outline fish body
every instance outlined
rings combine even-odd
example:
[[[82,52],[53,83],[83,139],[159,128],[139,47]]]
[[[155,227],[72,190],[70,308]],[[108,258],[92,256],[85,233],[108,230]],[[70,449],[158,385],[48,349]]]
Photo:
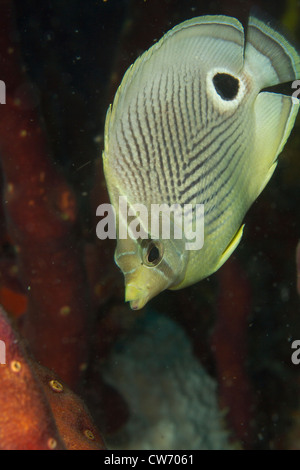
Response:
[[[210,275],[222,266],[237,246],[242,236],[244,215],[270,179],[277,164],[277,159],[293,127],[299,107],[297,98],[262,90],[268,87],[300,78],[300,64],[298,52],[281,33],[254,16],[250,16],[246,36],[242,25],[236,18],[222,16],[202,16],[183,22],[165,34],[163,38],[138,58],[126,73],[107,114],[105,128],[104,171],[111,202],[117,213],[117,246],[114,259],[125,276],[125,300],[129,301],[133,309],[140,309],[153,297],[166,288],[179,289],[194,283]],[[150,215],[153,204],[178,205],[182,207],[204,205],[204,242],[201,249],[186,249],[186,236],[165,238],[152,234],[149,220],[138,216],[137,204],[144,205]],[[138,239],[131,236],[120,240],[118,229],[127,228],[135,213],[148,238]],[[131,220],[119,214],[119,196],[125,196],[131,213]],[[194,228],[197,216],[193,213],[189,222]],[[170,223],[173,230],[177,220],[171,216]]]

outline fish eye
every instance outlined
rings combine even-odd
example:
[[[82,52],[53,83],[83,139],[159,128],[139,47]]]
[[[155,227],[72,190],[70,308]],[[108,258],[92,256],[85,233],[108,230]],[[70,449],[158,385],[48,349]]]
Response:
[[[226,101],[230,101],[234,99],[237,95],[239,90],[239,80],[233,76],[227,73],[218,73],[214,75],[212,80],[216,91],[222,99]]]
[[[143,262],[146,266],[151,267],[157,266],[160,262],[162,260],[163,254],[163,246],[160,242],[151,240],[147,239],[149,240],[143,240],[142,250],[142,254]]]

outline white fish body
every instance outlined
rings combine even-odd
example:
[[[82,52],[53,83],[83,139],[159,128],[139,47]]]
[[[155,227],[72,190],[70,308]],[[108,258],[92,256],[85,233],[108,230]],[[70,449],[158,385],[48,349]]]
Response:
[[[119,197],[126,196],[129,206],[139,203],[144,205],[151,211],[151,204],[204,204],[204,246],[199,250],[185,250],[184,240],[153,238],[149,230],[149,241],[137,239],[118,240],[115,258],[125,277],[126,298],[134,309],[142,308],[154,295],[167,288],[178,289],[194,283],[212,274],[226,261],[239,243],[243,230],[243,219],[248,209],[261,192],[274,172],[278,157],[293,127],[299,107],[298,100],[289,96],[262,91],[266,87],[300,78],[300,65],[298,52],[281,34],[256,17],[249,17],[246,42],[243,27],[237,19],[224,16],[204,16],[183,22],[170,31],[157,43],[136,60],[126,73],[107,114],[105,130],[104,170],[111,201],[118,215]],[[117,218],[118,228],[124,222]]]

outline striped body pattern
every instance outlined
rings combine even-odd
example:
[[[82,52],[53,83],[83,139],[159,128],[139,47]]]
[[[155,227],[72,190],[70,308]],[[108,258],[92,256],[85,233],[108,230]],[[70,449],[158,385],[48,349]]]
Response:
[[[129,206],[137,203],[145,205],[150,211],[153,204],[204,205],[204,244],[201,250],[185,251],[184,241],[172,238],[168,240],[154,239],[149,232],[149,240],[118,240],[115,258],[125,277],[126,298],[134,309],[142,308],[154,295],[167,288],[176,289],[184,287],[210,275],[222,265],[239,243],[243,229],[242,222],[247,211],[269,180],[276,166],[277,159],[292,129],[298,110],[298,101],[288,96],[262,91],[266,87],[300,78],[299,54],[281,34],[255,17],[250,17],[246,42],[244,28],[236,18],[221,16],[204,16],[184,22],[172,29],[156,44],[142,55],[127,71],[107,115],[105,131],[104,170],[111,201],[117,211],[119,196],[127,196]],[[117,224],[128,223],[118,219]]]

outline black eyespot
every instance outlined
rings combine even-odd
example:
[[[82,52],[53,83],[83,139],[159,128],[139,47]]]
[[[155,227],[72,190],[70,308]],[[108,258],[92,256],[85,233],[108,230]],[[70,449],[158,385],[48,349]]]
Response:
[[[213,83],[216,90],[223,100],[229,101],[234,99],[237,96],[239,88],[239,80],[231,75],[226,73],[217,73],[213,78]]]
[[[143,241],[142,248],[143,252],[142,254],[143,256],[143,262],[145,265],[150,267],[157,266],[161,260],[163,255],[163,248],[162,244],[158,241],[155,241],[148,239],[144,240]]]

